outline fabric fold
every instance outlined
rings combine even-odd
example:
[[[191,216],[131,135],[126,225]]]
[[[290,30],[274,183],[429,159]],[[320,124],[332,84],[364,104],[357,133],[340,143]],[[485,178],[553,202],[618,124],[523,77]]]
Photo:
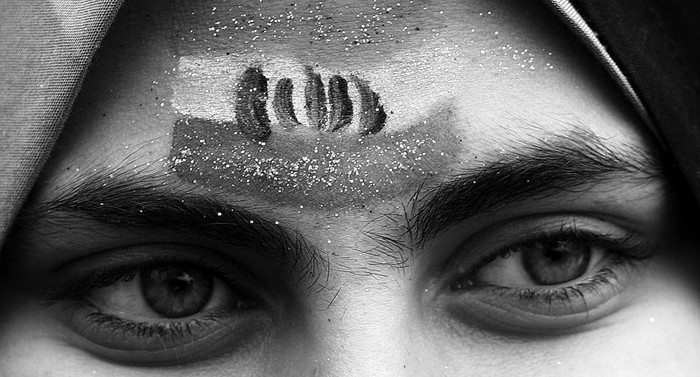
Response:
[[[626,0],[604,1],[570,0],[546,0],[550,5],[595,54],[635,107],[641,118],[664,150],[672,156],[677,167],[682,173],[697,201],[700,202],[700,124],[700,42],[700,2],[688,0]]]
[[[68,115],[94,53],[121,5],[121,0],[95,0],[73,1],[61,0],[45,1],[1,0],[0,5],[0,82],[2,89],[0,96],[0,139],[2,143],[0,150],[0,245],[4,241],[13,218],[19,210],[49,154]]]

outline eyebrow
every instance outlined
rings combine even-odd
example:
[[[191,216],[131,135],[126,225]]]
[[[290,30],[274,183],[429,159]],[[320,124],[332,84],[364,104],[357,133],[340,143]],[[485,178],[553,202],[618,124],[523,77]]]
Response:
[[[378,232],[384,241],[392,241],[391,254],[401,254],[405,248],[420,247],[449,227],[477,215],[497,210],[510,204],[547,197],[562,192],[580,193],[595,185],[612,181],[636,182],[641,184],[664,177],[662,161],[651,153],[630,145],[610,147],[595,134],[579,129],[567,133],[530,143],[523,141],[518,146],[500,154],[499,159],[452,177],[439,185],[419,188],[405,206],[405,223],[409,244],[405,243],[395,236]],[[314,282],[329,272],[325,258],[298,232],[261,215],[266,209],[232,205],[210,196],[179,190],[176,183],[166,185],[162,176],[140,173],[138,181],[126,178],[126,172],[117,171],[110,174],[95,174],[75,180],[81,183],[58,188],[58,194],[48,201],[31,204],[23,209],[16,222],[15,229],[25,228],[42,219],[61,219],[55,214],[69,214],[108,225],[127,228],[164,229],[171,231],[180,231],[237,246],[260,247],[261,253],[295,270],[302,280],[306,277]]]
[[[296,231],[258,214],[263,211],[229,204],[210,196],[193,193],[186,190],[177,190],[177,184],[166,185],[163,176],[140,172],[138,181],[126,178],[125,172],[117,171],[109,175],[95,174],[79,179],[79,183],[58,188],[58,194],[49,200],[33,204],[23,209],[17,220],[16,229],[30,228],[42,220],[48,220],[58,225],[62,224],[62,216],[68,215],[72,225],[74,220],[95,221],[102,224],[128,229],[162,229],[171,232],[182,232],[187,235],[194,235],[234,246],[253,247],[259,248],[259,252],[270,259],[279,261],[281,266],[290,268],[295,271],[300,280],[309,279],[314,283],[320,276],[320,268],[326,264],[318,250],[311,245]]]
[[[662,164],[659,158],[647,151],[628,144],[613,147],[606,145],[605,141],[590,132],[577,128],[566,134],[550,137],[533,143],[523,144],[501,155],[498,159],[454,177],[436,186],[417,190],[407,205],[407,226],[408,236],[416,246],[425,244],[447,228],[477,215],[497,210],[507,205],[534,199],[543,199],[562,192],[582,193],[598,184],[613,182],[629,182],[641,184],[664,177]]]

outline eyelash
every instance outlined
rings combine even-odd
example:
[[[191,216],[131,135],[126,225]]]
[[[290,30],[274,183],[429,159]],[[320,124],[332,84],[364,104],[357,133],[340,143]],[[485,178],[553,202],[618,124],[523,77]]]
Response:
[[[144,271],[166,266],[179,265],[191,266],[222,280],[233,291],[247,297],[255,297],[236,285],[236,279],[222,266],[214,266],[205,262],[204,258],[194,259],[166,256],[157,256],[150,259],[116,266],[106,266],[90,272],[69,283],[62,285],[48,293],[44,300],[44,305],[53,305],[57,303],[65,303],[64,310],[68,311],[72,319],[81,324],[83,331],[106,333],[110,336],[127,339],[141,339],[144,343],[155,338],[177,346],[182,339],[192,340],[213,327],[231,319],[237,309],[214,310],[197,314],[197,318],[162,320],[154,319],[152,323],[135,321],[104,312],[87,300],[86,296],[93,291],[121,282],[129,282]],[[260,305],[260,300],[254,300],[256,309]]]
[[[110,332],[110,335],[121,336],[128,336],[145,339],[153,338],[165,340],[176,343],[184,338],[191,339],[196,336],[197,329],[206,329],[225,320],[228,313],[221,311],[207,313],[198,318],[185,321],[172,322],[150,323],[137,322],[125,319],[97,311],[86,314],[85,319],[89,321],[89,325],[104,329]],[[93,310],[97,310],[93,306]]]
[[[578,314],[577,307],[583,307],[587,316],[589,308],[587,301],[596,296],[613,297],[625,287],[620,282],[620,271],[627,273],[651,260],[654,250],[653,245],[632,234],[622,237],[607,233],[599,233],[580,229],[574,225],[561,225],[553,231],[537,231],[527,232],[517,241],[501,247],[477,260],[470,269],[448,285],[452,293],[482,295],[520,307],[535,308],[534,314],[564,316]],[[81,317],[77,320],[84,330],[124,339],[137,339],[143,343],[158,339],[176,345],[184,339],[192,339],[218,325],[223,326],[235,316],[231,310],[214,310],[197,314],[197,318],[164,321],[156,320],[152,323],[135,321],[104,312],[86,300],[86,296],[94,290],[122,282],[130,281],[143,271],[168,265],[187,264],[219,278],[232,290],[249,297],[256,297],[238,288],[237,279],[222,265],[214,265],[203,258],[187,258],[168,256],[150,256],[148,259],[115,266],[107,266],[96,269],[52,290],[46,297],[46,304],[60,302],[69,304],[66,308]],[[572,285],[539,288],[502,286],[490,284],[467,283],[485,266],[498,258],[520,252],[518,249],[532,244],[552,240],[573,241],[583,243],[592,248],[601,248],[609,257],[605,258],[605,266]]]
[[[194,260],[183,258],[164,256],[157,256],[135,263],[133,262],[116,266],[107,266],[92,271],[71,282],[61,285],[57,288],[50,291],[46,296],[44,302],[50,304],[58,300],[70,300],[81,299],[88,293],[93,290],[109,286],[116,283],[129,281],[135,278],[140,272],[169,265],[185,264],[195,266],[200,269],[223,279],[228,283],[232,283],[235,280],[227,277],[227,274],[223,266],[212,266],[204,261],[204,257]]]
[[[587,303],[591,295],[612,296],[618,293],[624,288],[620,283],[620,273],[630,273],[648,263],[653,256],[655,249],[654,245],[641,240],[633,234],[621,238],[610,234],[599,234],[572,226],[563,226],[552,232],[531,232],[524,235],[519,241],[498,249],[482,258],[464,274],[448,285],[451,291],[457,293],[484,293],[503,300],[515,302],[524,307],[530,308],[536,307],[538,313],[550,313],[560,311],[560,307],[566,311],[563,315],[577,314],[574,308],[583,305],[586,316],[590,308]],[[492,284],[480,284],[472,281],[481,269],[498,258],[506,257],[521,251],[517,249],[540,242],[552,241],[554,240],[571,241],[583,243],[592,248],[602,248],[607,255],[605,266],[596,271],[590,276],[584,278],[573,285],[538,288],[501,286]]]

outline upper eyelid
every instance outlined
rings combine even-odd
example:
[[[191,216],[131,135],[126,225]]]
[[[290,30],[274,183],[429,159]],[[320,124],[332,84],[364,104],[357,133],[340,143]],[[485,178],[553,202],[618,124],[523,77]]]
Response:
[[[248,271],[245,264],[218,251],[204,247],[185,244],[163,243],[149,243],[121,247],[80,258],[58,267],[52,273],[52,286],[44,295],[43,301],[48,304],[61,300],[79,299],[85,294],[90,291],[108,286],[120,281],[130,279],[141,271],[165,265],[180,264],[191,265],[211,272],[235,287],[243,293],[252,294],[253,289],[246,286],[261,279],[255,272]]]
[[[505,252],[515,252],[511,249],[524,245],[526,245],[546,240],[563,238],[566,239],[571,239],[587,243],[597,247],[605,247],[614,248],[616,252],[623,250],[629,253],[629,257],[642,260],[651,257],[650,248],[643,247],[644,243],[632,233],[621,236],[612,236],[608,234],[596,234],[590,230],[568,229],[561,229],[553,232],[539,231],[526,234],[519,240],[515,244],[507,245],[494,253],[497,256]],[[638,251],[632,255],[632,250]]]
[[[469,171],[435,187],[424,188],[413,196],[408,206],[410,214],[408,228],[416,244],[423,245],[451,226],[474,216],[496,210],[506,206],[528,200],[541,199],[559,193],[577,189],[573,194],[579,194],[599,185],[627,183],[642,186],[654,182],[663,182],[658,194],[666,195],[668,188],[659,162],[653,155],[633,146],[625,145],[613,150],[594,135],[582,130],[575,130],[566,135],[554,135],[547,141],[539,141],[518,150],[504,153],[501,159]]]
[[[469,265],[472,269],[482,264],[491,257],[504,251],[509,247],[535,239],[565,233],[571,234],[575,232],[592,235],[599,234],[599,239],[604,239],[624,245],[631,250],[636,250],[641,259],[652,254],[656,244],[654,238],[612,222],[612,220],[602,220],[586,214],[546,214],[526,216],[497,223],[480,230],[466,238],[462,239],[446,264],[446,270],[452,270],[458,265]]]

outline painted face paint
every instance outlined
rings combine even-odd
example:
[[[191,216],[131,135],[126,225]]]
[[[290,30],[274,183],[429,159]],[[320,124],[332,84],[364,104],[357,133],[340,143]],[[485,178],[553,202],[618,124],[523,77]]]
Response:
[[[354,82],[353,75],[371,83],[372,89],[381,94],[387,113],[394,111],[386,125],[392,130],[429,115],[428,111],[441,105],[444,99],[458,96],[473,85],[472,71],[482,66],[492,66],[497,70],[488,73],[506,73],[520,59],[529,67],[538,61],[517,45],[507,46],[496,43],[504,34],[496,30],[492,18],[501,17],[491,13],[489,2],[476,2],[466,7],[459,1],[430,3],[385,1],[343,3],[321,1],[284,3],[267,1],[230,2],[215,0],[204,2],[183,2],[157,18],[169,26],[168,44],[179,61],[172,74],[173,107],[186,116],[229,121],[235,120],[234,106],[227,106],[238,74],[251,66],[265,70],[270,92],[275,91],[267,110],[270,118],[276,117],[280,124],[293,128],[301,123],[334,129],[355,126],[361,117],[379,115],[366,110],[359,115],[362,104],[367,109],[374,108],[371,96],[354,97],[358,82]],[[343,80],[347,80],[351,97],[345,101],[333,100],[332,96],[342,93]],[[328,86],[325,101],[330,101],[331,107],[313,107],[314,103],[324,103],[321,87]],[[280,83],[285,78],[294,80],[293,85],[302,95],[283,95],[292,91],[289,81]],[[382,122],[369,120],[364,124],[378,124]],[[329,84],[335,75],[341,80]],[[350,117],[356,124],[346,124]],[[356,114],[346,115],[351,108]],[[454,20],[470,19],[468,23]]]
[[[328,90],[329,94],[330,112],[330,116],[328,130],[332,132],[337,132],[346,129],[351,123],[353,115],[353,105],[348,93],[348,87],[347,80],[338,75],[334,75],[329,81]]]
[[[270,126],[270,120],[267,114],[266,106],[267,98],[267,79],[258,68],[248,68],[241,77],[237,90],[236,99],[236,107],[237,121],[239,129],[251,139],[263,141],[267,139],[271,133]]]
[[[171,40],[178,63],[173,75],[173,107],[184,117],[176,123],[171,155],[174,169],[182,179],[202,185],[286,205],[314,205],[327,207],[360,206],[368,201],[392,199],[433,176],[446,174],[460,143],[451,128],[455,115],[444,107],[446,102],[464,97],[473,84],[470,72],[484,64],[508,67],[510,56],[496,54],[493,44],[500,36],[485,19],[479,29],[449,21],[457,15],[490,19],[492,13],[474,8],[464,10],[458,1],[451,7],[377,1],[369,9],[359,6],[325,17],[329,9],[321,2],[287,4],[259,2],[192,4],[179,14]],[[458,34],[460,43],[454,43],[453,36]]]
[[[294,128],[302,125],[298,120],[295,114],[292,96],[293,90],[294,88],[292,79],[287,78],[282,78],[277,82],[274,99],[273,106],[275,114],[281,126],[287,129]]]
[[[171,155],[173,169],[180,178],[195,184],[282,205],[315,207],[319,208],[360,207],[372,201],[390,200],[410,192],[417,186],[434,176],[446,174],[450,163],[459,148],[459,139],[451,132],[455,121],[453,112],[447,108],[398,132],[352,133],[325,132],[309,127],[285,128],[276,126],[265,143],[252,140],[232,122],[218,122],[197,118],[185,118],[175,123]]]
[[[305,71],[307,78],[305,89],[305,107],[308,119],[311,127],[319,129],[323,129],[327,122],[326,96],[323,83],[320,74],[315,73],[310,67],[306,67]]]

